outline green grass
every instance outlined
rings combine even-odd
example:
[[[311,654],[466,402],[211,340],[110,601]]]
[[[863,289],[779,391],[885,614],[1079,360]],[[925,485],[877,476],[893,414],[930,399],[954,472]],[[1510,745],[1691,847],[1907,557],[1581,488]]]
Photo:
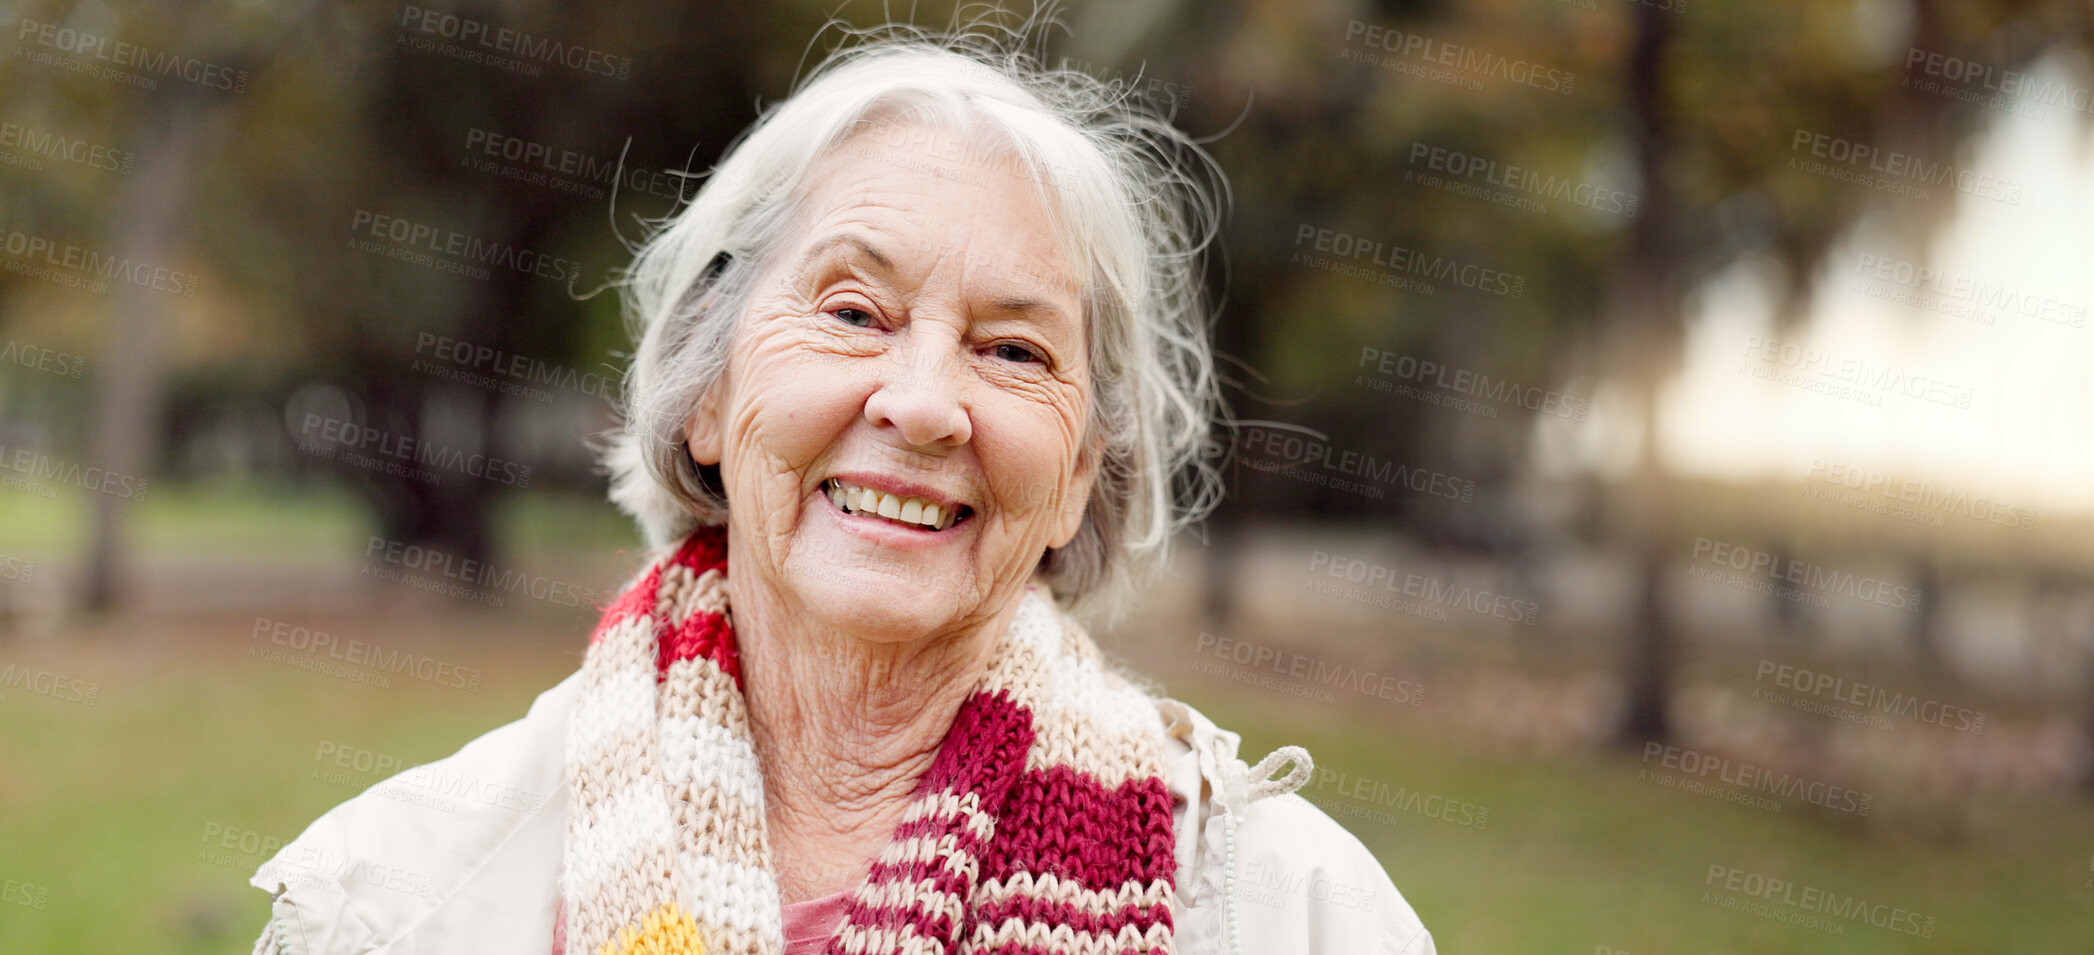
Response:
[[[480,733],[520,716],[534,696],[570,671],[575,657],[550,643],[513,643],[494,656],[497,617],[476,648],[453,650],[487,673],[477,693],[405,680],[380,689],[244,657],[238,619],[200,625],[208,641],[183,632],[73,637],[89,646],[57,655],[28,654],[31,666],[100,684],[92,706],[12,688],[0,708],[0,877],[47,889],[43,909],[0,904],[0,953],[244,952],[267,914],[266,896],[245,881],[269,853],[238,851],[239,834],[284,841],[355,791],[312,776],[321,743],[368,749],[414,764],[440,758]],[[152,662],[126,661],[119,638]],[[184,647],[178,655],[150,645],[167,640]],[[221,846],[224,833],[234,833],[235,848]],[[24,655],[10,652],[0,659],[21,663]]]
[[[1305,746],[1320,765],[1419,792],[1490,808],[1486,825],[1473,827],[1386,808],[1393,822],[1332,813],[1374,851],[1446,953],[1594,952],[1600,946],[1633,953],[1900,952],[2076,953],[2089,952],[2094,926],[2094,806],[2085,801],[1997,797],[1980,806],[1972,838],[1947,844],[1787,804],[1779,814],[1718,802],[1640,781],[1634,753],[1545,760],[1493,755],[1395,726],[1312,718],[1319,707],[1250,709],[1239,694],[1186,694],[1222,725],[1240,729],[1247,761],[1288,743]],[[1703,894],[1730,895],[1708,881],[1714,864],[1935,917],[1928,940],[1851,919],[1832,918],[1845,932],[1836,935],[1716,906]],[[1303,794],[1328,807],[1349,801],[1339,793],[1305,788]]]

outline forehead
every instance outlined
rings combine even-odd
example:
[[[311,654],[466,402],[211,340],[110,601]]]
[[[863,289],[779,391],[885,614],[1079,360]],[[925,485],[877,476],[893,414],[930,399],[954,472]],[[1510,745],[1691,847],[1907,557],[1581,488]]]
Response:
[[[961,265],[969,276],[1075,297],[1084,285],[1081,272],[1069,264],[1076,254],[1046,193],[1009,147],[982,133],[963,133],[923,124],[884,122],[866,124],[832,148],[810,169],[801,207],[801,229],[787,256],[805,266],[822,257],[859,256],[896,273],[913,274],[948,265]]]

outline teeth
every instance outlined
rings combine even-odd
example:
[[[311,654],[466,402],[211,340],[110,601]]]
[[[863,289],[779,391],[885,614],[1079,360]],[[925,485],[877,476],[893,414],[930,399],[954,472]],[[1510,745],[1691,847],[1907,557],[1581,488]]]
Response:
[[[906,498],[848,484],[832,478],[825,487],[830,497],[842,510],[855,515],[874,515],[906,524],[940,530],[950,526],[958,516],[957,509],[949,512],[941,505],[918,498]]]

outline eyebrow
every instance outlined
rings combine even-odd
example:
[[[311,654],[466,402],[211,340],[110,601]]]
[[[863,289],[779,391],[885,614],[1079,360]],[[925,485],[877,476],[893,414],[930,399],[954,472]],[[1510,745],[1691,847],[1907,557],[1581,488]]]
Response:
[[[892,273],[896,270],[893,260],[878,248],[860,236],[848,233],[837,233],[828,236],[813,244],[802,258],[803,267],[812,264],[841,246],[852,247],[871,260],[884,271]]]
[[[893,260],[870,241],[856,234],[839,232],[828,235],[812,244],[802,258],[802,269],[808,268],[839,248],[848,247],[867,257],[883,271],[893,274],[896,270]],[[1067,317],[1066,309],[1045,300],[1021,295],[1001,295],[989,301],[990,310],[1000,313],[1032,313]]]
[[[989,304],[992,311],[1004,313],[1045,313],[1060,315],[1065,311],[1061,307],[1039,299],[1006,296],[993,299]]]

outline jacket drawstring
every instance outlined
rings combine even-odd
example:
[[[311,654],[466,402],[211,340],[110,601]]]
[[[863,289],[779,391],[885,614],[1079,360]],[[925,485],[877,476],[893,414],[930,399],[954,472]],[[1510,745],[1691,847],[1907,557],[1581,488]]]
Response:
[[[1274,750],[1249,769],[1248,778],[1254,781],[1248,789],[1249,801],[1254,802],[1273,796],[1293,793],[1306,783],[1313,771],[1313,761],[1307,752],[1299,746],[1287,745]],[[1272,773],[1280,767],[1291,763],[1292,767],[1287,774],[1278,779],[1270,779]]]
[[[1235,835],[1239,813],[1251,803],[1266,798],[1295,792],[1307,781],[1313,771],[1313,762],[1306,750],[1289,744],[1269,753],[1243,775],[1229,773],[1222,796],[1225,810],[1224,839],[1224,918],[1227,955],[1242,955],[1236,889]],[[1277,769],[1291,763],[1290,771],[1278,779],[1270,778]]]

